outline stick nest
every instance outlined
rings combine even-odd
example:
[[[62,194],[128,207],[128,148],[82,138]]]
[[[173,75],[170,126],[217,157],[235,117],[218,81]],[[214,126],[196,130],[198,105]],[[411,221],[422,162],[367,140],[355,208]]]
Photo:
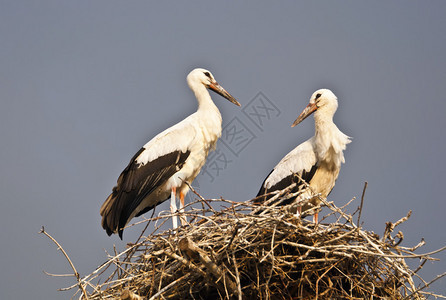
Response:
[[[344,211],[346,206],[339,208],[330,202],[322,201],[328,212],[318,225],[295,216],[282,207],[273,207],[260,210],[250,202],[241,203],[224,200],[206,200],[201,197],[198,201],[185,208],[191,225],[158,233],[162,224],[170,219],[170,214],[150,219],[156,223],[153,233],[144,237],[145,229],[136,243],[128,245],[125,251],[109,256],[108,261],[99,267],[91,274],[79,280],[77,287],[81,299],[372,299],[425,299],[425,295],[434,295],[422,290],[429,285],[416,274],[426,260],[435,260],[429,256],[435,252],[420,255],[413,253],[423,242],[411,249],[400,246],[403,236],[400,231],[393,236],[394,227],[407,220],[410,214],[395,223],[388,222],[383,237],[364,230],[355,223],[359,223],[359,217],[354,217],[361,209],[350,215]],[[410,258],[421,260],[421,266],[412,271],[405,262]],[[224,205],[223,210],[216,212],[212,206]],[[196,208],[199,202],[203,208]],[[416,287],[414,279],[420,283]],[[99,279],[102,283],[93,284]]]

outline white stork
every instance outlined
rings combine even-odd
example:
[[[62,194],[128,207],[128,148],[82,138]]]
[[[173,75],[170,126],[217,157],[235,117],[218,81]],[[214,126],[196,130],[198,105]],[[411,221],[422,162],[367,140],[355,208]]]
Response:
[[[221,134],[222,117],[217,107],[213,102],[207,89],[207,87],[240,107],[239,102],[217,83],[212,74],[206,70],[198,68],[190,72],[187,78],[188,85],[195,95],[198,102],[198,110],[179,123],[160,133],[146,144],[134,155],[129,164],[120,175],[112,192],[102,205],[100,212],[102,219],[102,227],[106,230],[107,234],[118,233],[121,239],[125,225],[134,217],[139,216],[152,209],[157,205],[171,198],[171,209],[172,213],[176,212],[176,198],[180,197],[180,212],[184,206],[184,198],[189,189],[186,183],[191,183],[199,173],[206,160],[209,151],[214,149]],[[173,216],[173,227],[177,228],[177,220]]]
[[[297,125],[314,112],[315,126],[315,135],[311,138],[299,145],[282,159],[271,172],[264,181],[257,196],[256,203],[259,204],[269,199],[275,195],[264,195],[274,191],[281,190],[296,182],[296,185],[291,192],[294,193],[301,191],[296,198],[286,200],[280,205],[309,201],[302,207],[298,205],[297,210],[298,214],[320,203],[319,197],[327,197],[333,188],[340,171],[341,163],[345,163],[343,152],[351,141],[349,137],[340,131],[333,121],[333,117],[338,107],[338,103],[337,98],[332,91],[325,89],[320,89],[313,93],[307,106],[294,122],[292,128]],[[318,215],[316,211],[313,217],[314,224],[318,222]],[[308,184],[310,188],[303,183],[295,174],[297,174]]]

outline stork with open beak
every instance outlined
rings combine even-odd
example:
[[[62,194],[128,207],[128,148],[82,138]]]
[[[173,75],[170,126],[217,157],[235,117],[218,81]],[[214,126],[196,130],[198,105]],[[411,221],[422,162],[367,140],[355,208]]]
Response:
[[[351,141],[349,137],[340,131],[333,121],[333,117],[338,107],[338,103],[337,98],[332,91],[325,89],[320,89],[313,93],[307,106],[294,122],[292,128],[297,125],[310,115],[314,113],[315,125],[315,135],[311,138],[299,145],[282,159],[274,168],[264,181],[257,196],[255,203],[259,204],[266,201],[275,195],[264,195],[276,191],[281,190],[296,182],[296,186],[289,192],[294,193],[300,192],[296,197],[282,202],[281,205],[285,205],[293,203],[307,202],[302,206],[297,206],[297,211],[300,215],[304,209],[304,211],[320,203],[320,197],[326,198],[333,188],[341,167],[341,164],[345,162],[343,152]],[[313,222],[318,223],[318,213],[313,214]],[[305,181],[309,186],[300,180],[299,177]]]
[[[121,240],[124,228],[131,219],[147,212],[170,197],[172,214],[177,212],[176,198],[180,198],[180,213],[183,209],[185,196],[189,190],[187,183],[191,183],[196,177],[205,163],[209,151],[214,150],[218,139],[221,135],[222,127],[222,120],[220,112],[212,100],[207,89],[214,91],[238,106],[241,104],[223,88],[217,82],[209,71],[200,68],[192,70],[187,77],[187,83],[196,96],[198,103],[198,110],[179,123],[160,133],[147,143],[135,154],[119,177],[117,183],[112,192],[102,205],[100,212],[102,219],[102,227],[106,230],[107,234],[118,233]],[[173,227],[177,228],[177,218],[173,216]],[[184,225],[186,218],[180,218]]]

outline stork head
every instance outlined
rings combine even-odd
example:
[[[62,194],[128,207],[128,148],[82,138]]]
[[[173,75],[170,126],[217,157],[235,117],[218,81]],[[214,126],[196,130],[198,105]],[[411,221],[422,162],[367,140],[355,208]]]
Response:
[[[306,107],[294,122],[292,125],[292,128],[300,123],[306,118],[313,113],[317,111],[317,114],[325,115],[332,118],[338,106],[337,98],[331,90],[327,89],[320,89],[315,92],[311,96],[309,104]]]
[[[241,106],[239,102],[221,86],[219,85],[210,71],[200,68],[198,68],[193,70],[188,74],[187,79],[188,84],[191,89],[195,92],[202,86],[206,87],[222,96],[238,106]]]

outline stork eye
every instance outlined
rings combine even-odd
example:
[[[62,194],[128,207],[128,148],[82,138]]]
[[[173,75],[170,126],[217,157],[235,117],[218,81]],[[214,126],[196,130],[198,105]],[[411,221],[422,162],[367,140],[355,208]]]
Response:
[[[321,97],[322,94],[318,93],[316,96],[315,100],[316,100]]]
[[[204,72],[205,75],[209,78],[211,78],[211,76],[209,72]]]

